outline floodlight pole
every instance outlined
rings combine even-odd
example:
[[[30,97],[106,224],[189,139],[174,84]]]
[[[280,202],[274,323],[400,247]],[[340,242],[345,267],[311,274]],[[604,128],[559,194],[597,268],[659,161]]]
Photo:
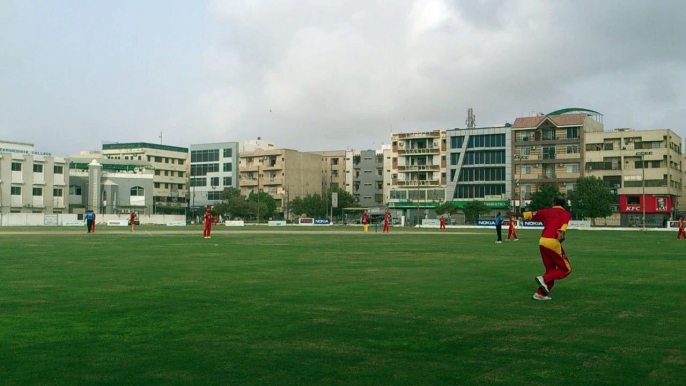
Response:
[[[643,230],[646,231],[646,210],[645,187],[645,163],[644,159],[645,155],[652,155],[652,151],[648,152],[638,152],[635,154],[641,156],[642,179],[642,214]]]

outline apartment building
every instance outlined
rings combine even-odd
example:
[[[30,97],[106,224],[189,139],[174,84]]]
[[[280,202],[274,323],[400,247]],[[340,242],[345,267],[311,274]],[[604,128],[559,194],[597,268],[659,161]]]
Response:
[[[384,155],[383,150],[368,150],[356,151],[348,151],[345,157],[346,165],[346,179],[345,184],[346,190],[356,198],[359,205],[363,207],[369,208],[374,212],[380,212],[384,205]]]
[[[88,209],[100,214],[123,214],[135,212],[139,215],[149,215],[157,213],[153,198],[154,188],[154,171],[151,163],[145,160],[121,159],[107,159],[96,153],[92,153],[90,157],[86,152],[82,152],[80,157],[69,157],[69,213],[78,214],[84,214]]]
[[[537,192],[539,187],[543,185],[557,185],[561,193],[566,194],[573,190],[576,179],[584,175],[584,153],[586,137],[589,133],[598,133],[603,131],[602,114],[591,110],[581,109],[566,109],[556,111],[546,115],[535,114],[531,116],[517,118],[511,128],[512,134],[512,162],[513,200],[513,205],[518,208],[529,201],[532,192]]]
[[[426,132],[402,133],[392,133],[391,138],[391,185],[389,191],[388,207],[401,210],[403,215],[411,222],[416,221],[420,217],[435,217],[433,209],[445,200],[446,176],[446,153],[447,147],[445,130],[434,130]]]
[[[585,143],[585,174],[601,178],[616,197],[616,203],[614,210],[621,226],[641,226],[643,211],[646,211],[646,227],[661,227],[665,218],[673,218],[678,207],[683,187],[683,165],[682,138],[669,129],[655,130],[636,130],[624,128],[608,132],[587,133]]]
[[[321,156],[321,166],[323,174],[323,193],[331,189],[345,189],[346,179],[346,150],[340,150],[336,151],[310,152],[313,154],[317,154]]]
[[[238,188],[238,152],[239,144],[235,142],[225,142],[221,143],[195,144],[190,147],[191,154],[190,177],[190,189],[189,196],[191,206],[195,207],[211,205],[215,205],[221,202],[221,195],[225,188]]]
[[[448,148],[447,153],[448,165],[447,169],[448,177],[446,190],[447,200],[452,202],[462,208],[466,203],[476,200],[481,201],[490,207],[496,209],[504,209],[509,208],[512,191],[511,180],[512,171],[511,150],[511,124],[500,126],[478,128],[447,130]]]
[[[146,161],[151,164],[154,170],[153,185],[153,199],[156,206],[160,207],[181,208],[187,206],[190,162],[188,148],[142,142],[134,143],[121,143],[103,144],[102,151],[103,155],[109,159]]]
[[[259,149],[251,152],[239,153],[239,185],[242,195],[247,195],[261,191],[269,193],[277,202],[278,207],[282,211],[286,211],[286,216],[290,215],[287,211],[288,201],[298,197],[303,197],[309,194],[321,194],[323,185],[322,156],[318,154],[299,152],[295,150],[286,149],[263,150]]]
[[[63,157],[54,157],[49,153],[36,151],[33,144],[7,141],[0,141],[0,214],[17,213],[36,213],[49,214],[64,213],[68,205],[68,200],[66,188],[68,181],[69,165]]]

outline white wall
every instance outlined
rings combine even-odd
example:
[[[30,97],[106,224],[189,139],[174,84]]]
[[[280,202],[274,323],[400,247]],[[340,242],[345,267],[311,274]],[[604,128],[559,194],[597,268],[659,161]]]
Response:
[[[23,213],[10,213],[8,214],[0,215],[0,226],[45,226],[45,214]],[[138,216],[137,218],[141,225],[151,224],[162,225],[170,222],[185,221],[185,215],[153,215],[151,216]],[[125,221],[129,220],[129,214],[113,215],[102,215],[96,214],[96,224],[104,224],[108,221],[117,221],[115,220]],[[57,216],[57,225],[60,226],[67,222],[77,221],[77,214],[59,214],[46,216]]]

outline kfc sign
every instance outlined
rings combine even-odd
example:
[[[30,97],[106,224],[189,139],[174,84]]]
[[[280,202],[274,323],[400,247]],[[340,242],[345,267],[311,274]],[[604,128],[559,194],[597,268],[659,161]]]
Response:
[[[621,195],[619,208],[621,213],[641,213],[644,209],[644,204],[646,213],[670,213],[674,207],[673,196],[667,196],[645,195],[645,202],[643,202],[644,198],[643,195]]]
[[[626,208],[626,212],[641,212],[641,206],[639,205],[627,205]]]

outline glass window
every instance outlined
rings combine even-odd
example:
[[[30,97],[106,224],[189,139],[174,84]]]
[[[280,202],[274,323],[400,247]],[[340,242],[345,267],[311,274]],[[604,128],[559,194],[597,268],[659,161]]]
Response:
[[[70,185],[69,190],[69,195],[74,195],[78,196],[82,195],[82,190],[81,186],[77,185]]]
[[[54,174],[63,174],[63,166],[61,165],[54,165]]]
[[[21,195],[21,187],[16,186],[12,186],[11,189],[11,195],[16,195],[14,196]]]
[[[53,191],[53,196],[55,197],[59,197],[63,196],[63,189],[61,188],[54,188]]]
[[[34,187],[32,192],[33,196],[39,197],[42,196],[43,189],[38,187]]]
[[[139,186],[135,186],[130,189],[130,196],[144,196],[144,188]]]
[[[232,157],[232,149],[230,148],[226,149],[223,149],[223,156],[224,158],[228,158]]]
[[[223,170],[224,172],[228,172],[232,171],[232,163],[224,163],[223,166]]]
[[[33,172],[36,173],[43,173],[43,165],[41,164],[33,164]]]
[[[154,184],[154,188],[155,188],[159,189],[161,185],[159,182],[155,182]]]
[[[232,177],[223,177],[223,186],[231,186],[232,184]]]
[[[20,163],[12,163],[11,166],[11,170],[14,171],[21,171],[22,169],[22,164]]]
[[[219,177],[212,177],[211,176],[210,181],[211,186],[215,187],[219,186]]]
[[[579,164],[568,164],[567,167],[567,173],[578,173],[579,171]]]

